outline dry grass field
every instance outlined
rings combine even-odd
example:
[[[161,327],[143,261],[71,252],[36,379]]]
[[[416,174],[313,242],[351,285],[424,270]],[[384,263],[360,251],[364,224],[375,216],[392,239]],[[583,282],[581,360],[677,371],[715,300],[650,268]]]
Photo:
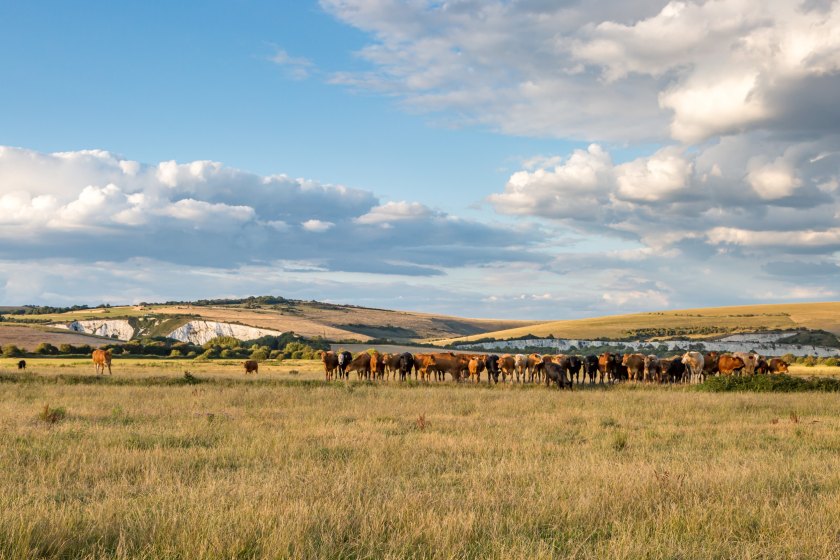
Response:
[[[32,351],[40,344],[45,342],[58,346],[65,344],[81,345],[88,344],[95,347],[104,344],[113,343],[113,340],[96,336],[82,334],[67,330],[61,330],[31,325],[22,325],[0,324],[0,346],[11,344]]]
[[[734,330],[741,332],[751,332],[756,330],[805,328],[825,330],[840,335],[840,302],[817,303],[762,305],[694,309],[609,316],[585,319],[546,322],[515,328],[462,337],[439,340],[440,344],[490,337],[501,340],[520,337],[529,334],[541,337],[552,335],[557,338],[614,339],[628,336],[631,332],[644,329],[720,328],[703,335],[725,334]]]
[[[0,364],[0,558],[721,558],[840,558],[840,397],[836,394],[706,394],[684,387],[619,387],[560,391],[539,386],[496,386],[339,383],[325,384],[317,362],[262,363],[260,375],[245,377],[235,362],[114,360],[114,376],[96,380],[87,360],[30,360],[27,375],[14,372],[11,359]],[[185,369],[204,383],[185,383]]]

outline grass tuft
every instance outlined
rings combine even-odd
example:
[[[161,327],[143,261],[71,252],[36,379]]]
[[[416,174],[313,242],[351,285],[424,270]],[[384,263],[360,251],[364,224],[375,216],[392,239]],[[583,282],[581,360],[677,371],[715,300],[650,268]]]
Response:
[[[49,424],[55,424],[66,418],[66,410],[62,407],[50,408],[49,404],[45,404],[38,416],[39,419]]]

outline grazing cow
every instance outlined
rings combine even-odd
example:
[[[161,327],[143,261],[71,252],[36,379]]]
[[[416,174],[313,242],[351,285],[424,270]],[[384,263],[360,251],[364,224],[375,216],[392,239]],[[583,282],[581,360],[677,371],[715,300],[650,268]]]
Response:
[[[251,373],[252,372],[256,374],[258,373],[258,362],[254,360],[249,360],[241,363],[244,366],[245,374]]]
[[[512,383],[515,369],[515,361],[514,357],[509,354],[505,354],[500,357],[499,362],[499,367],[501,371],[502,375],[502,379],[503,383],[507,383],[507,379],[509,376]]]
[[[628,379],[635,382],[643,380],[645,365],[645,356],[637,353],[633,354],[623,354],[621,365],[627,367]]]
[[[599,364],[598,356],[592,355],[587,355],[583,360],[583,378],[585,383],[587,376],[589,377],[590,384],[595,384],[596,376],[598,372],[598,362]]]
[[[731,376],[735,373],[740,376],[745,367],[745,363],[741,357],[728,354],[724,354],[718,357],[717,368],[721,375]]]
[[[377,351],[373,351],[370,355],[370,369],[374,380],[379,379],[384,380],[385,372],[385,367],[384,356]]]
[[[343,350],[338,353],[338,373],[340,379],[344,379],[348,378],[346,370],[351,362],[353,358],[351,353],[347,350]]]
[[[498,355],[492,354],[485,358],[485,367],[487,371],[488,375],[488,384],[492,383],[498,383],[499,373],[500,373],[499,362],[500,359]]]
[[[732,354],[740,358],[744,361],[745,366],[743,372],[746,375],[754,375],[756,372],[756,368],[761,357],[761,356],[755,353],[737,352]]]
[[[558,388],[563,388],[566,384],[566,371],[563,370],[560,365],[552,361],[544,361],[544,369],[546,386],[550,386],[552,382],[556,383]]]
[[[653,382],[659,383],[664,382],[663,372],[659,358],[653,354],[645,356],[644,365],[644,381]]]
[[[772,358],[768,364],[768,370],[770,373],[774,373],[778,374],[783,373],[788,373],[789,369],[788,368],[789,364],[782,359],[778,358]]]
[[[528,356],[526,363],[526,368],[529,373],[529,382],[533,382],[536,375],[538,383],[541,379],[542,364],[543,364],[542,358],[539,354],[533,353]]]
[[[756,373],[764,375],[769,372],[769,365],[767,361],[762,358],[761,360],[760,358],[756,367]]]
[[[332,380],[338,367],[338,357],[333,351],[321,351],[320,354],[325,371],[325,380],[330,381]]]
[[[518,384],[520,381],[520,374],[521,376],[521,383],[525,383],[525,374],[527,366],[527,357],[522,354],[516,354],[514,357],[514,367],[516,375],[516,380]]]
[[[398,369],[400,378],[401,381],[405,381],[406,377],[410,377],[412,369],[414,368],[414,356],[410,353],[406,352],[399,355]]]
[[[469,378],[476,383],[480,383],[480,375],[483,370],[484,372],[485,366],[484,357],[479,355],[471,357],[468,363]]]
[[[704,354],[704,375],[706,378],[710,376],[714,376],[720,372],[718,362],[721,355],[717,352],[711,352]]]
[[[17,365],[19,371],[20,370],[25,370],[26,368],[26,361],[24,360],[20,360]]]
[[[695,351],[685,352],[682,358],[682,361],[685,365],[691,383],[699,383],[703,381],[703,372],[704,358],[701,353]]]
[[[606,381],[610,382],[615,381],[616,378],[618,361],[616,356],[608,352],[604,352],[598,359],[598,365],[599,381],[602,385]]]
[[[460,381],[463,375],[468,372],[469,355],[461,354],[450,353],[437,353],[433,354],[435,364],[433,366],[438,375],[438,379],[442,381],[445,380],[445,376],[448,372],[455,381]]]
[[[391,379],[396,379],[398,373],[400,373],[400,363],[402,354],[384,354],[384,358],[386,374],[386,379],[390,371]],[[412,368],[413,366],[413,360],[412,362]]]
[[[357,379],[370,379],[371,369],[371,356],[366,352],[362,352],[350,361],[345,370],[345,375],[349,376],[350,372],[355,371],[357,374]]]
[[[111,369],[112,351],[108,350],[97,349],[92,352],[92,359],[95,366],[96,375],[103,374],[106,366],[107,366],[110,376],[112,373]]]

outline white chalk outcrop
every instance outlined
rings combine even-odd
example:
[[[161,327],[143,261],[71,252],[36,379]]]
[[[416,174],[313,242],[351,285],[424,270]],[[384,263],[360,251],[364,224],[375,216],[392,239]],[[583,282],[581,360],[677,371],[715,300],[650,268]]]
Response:
[[[53,324],[48,326],[59,328],[64,328],[76,332],[111,338],[115,338],[122,341],[130,340],[135,335],[135,327],[130,324],[128,320],[124,319],[113,319],[109,320],[85,320],[75,321],[65,324]]]
[[[283,332],[274,330],[264,329],[236,324],[201,320],[192,320],[171,332],[166,336],[181,341],[201,345],[217,337],[224,336],[234,337],[240,340],[251,340],[265,336],[279,336]]]

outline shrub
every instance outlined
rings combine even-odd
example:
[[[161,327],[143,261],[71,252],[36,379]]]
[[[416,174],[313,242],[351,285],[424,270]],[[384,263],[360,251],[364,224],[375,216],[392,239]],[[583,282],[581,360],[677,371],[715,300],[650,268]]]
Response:
[[[697,390],[715,392],[747,391],[758,392],[803,392],[808,391],[831,392],[840,392],[840,379],[821,377],[804,378],[794,377],[784,374],[774,375],[734,376],[729,377],[725,376],[710,377],[702,384],[697,386]]]
[[[2,353],[4,357],[19,357],[24,355],[24,351],[13,344],[9,344],[2,347]]]
[[[45,342],[38,345],[35,350],[35,354],[48,355],[54,355],[59,353],[59,349],[53,345]]]
[[[269,354],[266,350],[262,348],[258,348],[250,354],[250,359],[260,361],[268,359]]]
[[[840,361],[836,358],[828,358],[823,362],[825,366],[834,367],[840,365]]]

